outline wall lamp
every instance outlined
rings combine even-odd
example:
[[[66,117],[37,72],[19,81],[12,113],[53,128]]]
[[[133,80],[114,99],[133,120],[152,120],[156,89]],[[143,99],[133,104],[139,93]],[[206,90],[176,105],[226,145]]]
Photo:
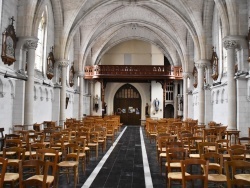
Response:
[[[26,76],[12,75],[7,73],[7,70],[5,74],[4,73],[4,78],[13,78],[13,79],[27,81],[27,77]]]

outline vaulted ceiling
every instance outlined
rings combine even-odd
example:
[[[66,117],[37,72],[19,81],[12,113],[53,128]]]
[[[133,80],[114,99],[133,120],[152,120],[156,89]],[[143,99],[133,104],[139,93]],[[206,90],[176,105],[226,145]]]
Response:
[[[210,42],[206,42],[208,38],[211,38],[212,18],[215,4],[214,0],[72,0],[51,0],[54,14],[56,29],[62,31],[60,43],[60,53],[67,57],[70,45],[74,44],[75,54],[78,58],[79,65],[77,69],[82,70],[85,65],[90,65],[97,64],[104,53],[114,46],[124,41],[135,39],[142,40],[156,45],[168,59],[172,65],[178,66],[182,65],[184,70],[191,69],[195,60],[210,58],[211,54],[211,46]]]

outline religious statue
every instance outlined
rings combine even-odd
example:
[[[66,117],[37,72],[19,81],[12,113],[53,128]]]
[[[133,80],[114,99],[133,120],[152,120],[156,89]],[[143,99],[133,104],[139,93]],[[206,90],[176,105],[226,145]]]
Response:
[[[154,102],[155,110],[157,113],[159,109],[159,104],[160,104],[159,100],[156,98]]]
[[[97,113],[99,106],[99,98],[97,94],[94,99],[94,108]]]
[[[148,103],[146,103],[145,110],[145,115],[148,116],[149,116],[149,112],[147,111],[149,111],[149,107]]]

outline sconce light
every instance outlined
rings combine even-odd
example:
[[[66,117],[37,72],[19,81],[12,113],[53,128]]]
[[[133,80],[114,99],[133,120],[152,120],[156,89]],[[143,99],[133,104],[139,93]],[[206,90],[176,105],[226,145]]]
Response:
[[[4,78],[12,78],[18,80],[20,80],[27,81],[27,77],[25,76],[20,76],[16,75],[16,76],[8,74],[6,70],[6,73],[4,74]]]

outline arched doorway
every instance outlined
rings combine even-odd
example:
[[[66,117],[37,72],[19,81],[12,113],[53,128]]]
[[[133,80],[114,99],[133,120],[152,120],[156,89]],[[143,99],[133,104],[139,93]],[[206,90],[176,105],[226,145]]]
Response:
[[[173,118],[174,116],[174,108],[172,104],[167,104],[165,108],[164,118]]]
[[[141,111],[141,98],[140,94],[137,89],[133,86],[129,84],[126,84],[121,87],[118,90],[115,95],[114,100],[114,112],[118,115],[120,115],[120,121],[125,125],[140,125]]]

